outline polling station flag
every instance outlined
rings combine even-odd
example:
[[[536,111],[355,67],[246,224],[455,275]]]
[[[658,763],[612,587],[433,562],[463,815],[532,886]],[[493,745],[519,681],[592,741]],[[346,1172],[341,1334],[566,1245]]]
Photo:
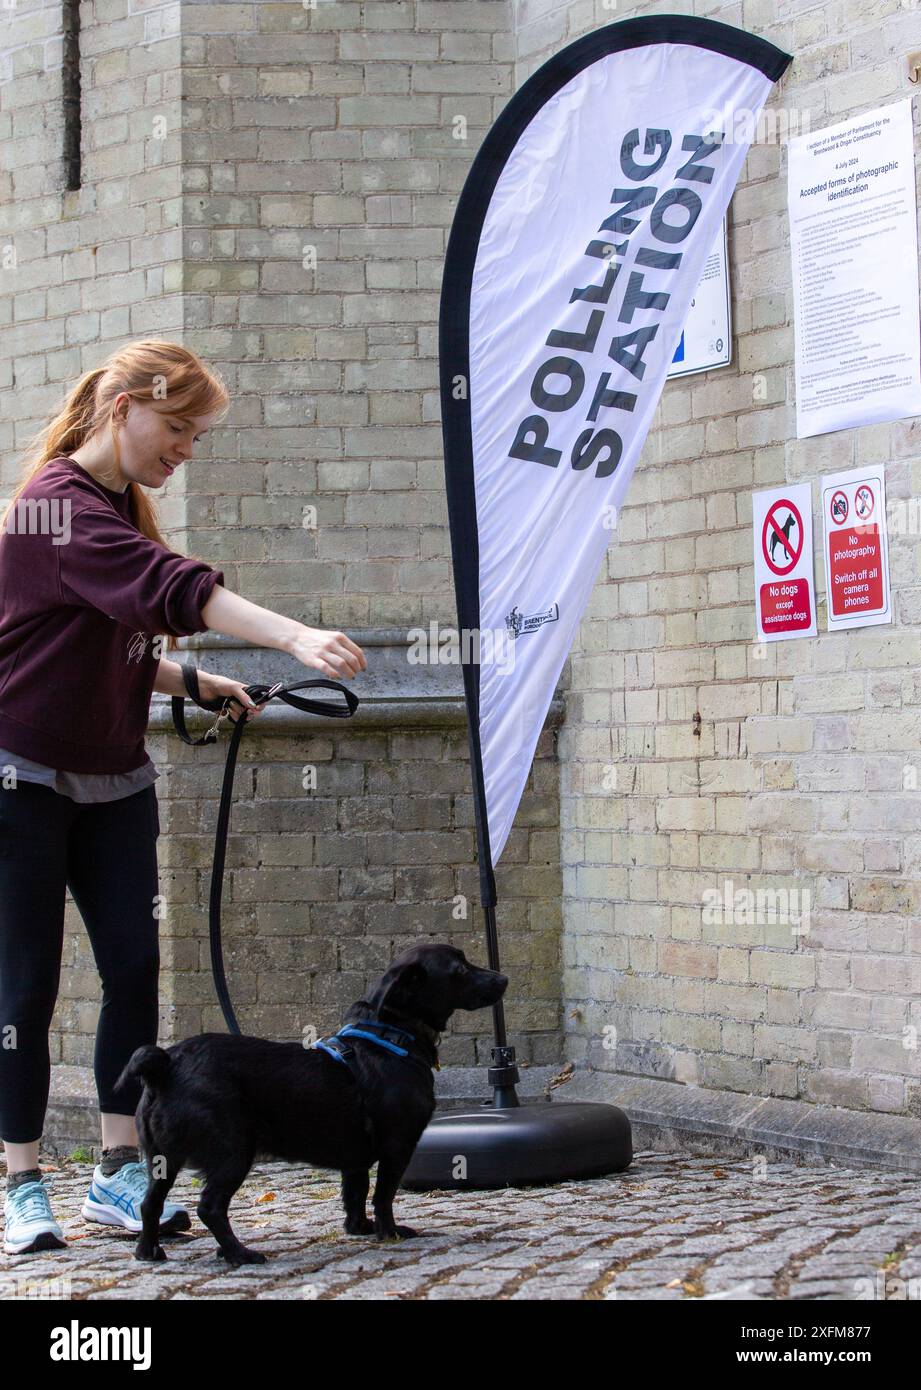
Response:
[[[447,495],[473,779],[483,906],[496,903],[494,869],[511,829],[555,687],[601,565],[706,259],[717,236],[764,102],[792,59],[774,46],[731,26],[687,16],[658,16],[613,23],[572,43],[537,70],[508,103],[483,141],[459,198],[446,253],[440,312],[440,377]]]

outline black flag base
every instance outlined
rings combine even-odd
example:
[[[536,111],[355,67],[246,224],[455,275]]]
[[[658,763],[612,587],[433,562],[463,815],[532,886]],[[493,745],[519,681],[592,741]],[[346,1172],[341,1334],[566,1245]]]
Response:
[[[400,1185],[407,1190],[456,1189],[480,1190],[596,1177],[628,1168],[633,1158],[631,1125],[626,1114],[616,1106],[589,1102],[558,1103],[549,1099],[521,1105],[512,1084],[517,1078],[513,1047],[494,1048],[493,1056],[503,1064],[488,1071],[494,1090],[493,1103],[485,1102],[479,1111],[449,1112],[435,1117],[423,1133]]]

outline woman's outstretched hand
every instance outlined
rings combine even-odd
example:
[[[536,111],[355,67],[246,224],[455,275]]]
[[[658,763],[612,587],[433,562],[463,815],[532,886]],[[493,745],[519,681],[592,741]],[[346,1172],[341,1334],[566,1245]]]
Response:
[[[201,612],[202,621],[207,628],[263,646],[268,646],[292,655],[304,665],[314,667],[333,679],[349,679],[367,667],[364,654],[359,646],[342,632],[312,628],[298,621],[260,607],[226,589],[220,584],[215,584]]]
[[[339,631],[328,631],[299,625],[299,629],[287,645],[287,651],[305,665],[315,667],[328,676],[337,679],[351,679],[357,672],[367,669],[367,663],[362,649],[346,635]]]
[[[310,628],[299,624],[298,629],[285,649],[305,665],[313,666],[334,679],[349,679],[368,666],[362,649],[343,633]],[[230,706],[228,713],[230,720],[236,724],[242,713],[240,706],[246,711],[246,720],[253,720],[265,707],[265,702],[256,704],[246,692],[245,683],[199,669],[198,676],[200,694],[205,700],[224,699],[231,695],[237,703]]]

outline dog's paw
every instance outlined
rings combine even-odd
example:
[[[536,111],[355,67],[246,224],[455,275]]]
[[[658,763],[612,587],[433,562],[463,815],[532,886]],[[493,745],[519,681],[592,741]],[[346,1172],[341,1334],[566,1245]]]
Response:
[[[151,1262],[161,1262],[167,1259],[166,1253],[159,1244],[148,1246],[139,1241],[135,1249],[135,1258],[142,1261]]]
[[[191,1220],[188,1212],[183,1209],[178,1211],[166,1221],[161,1223],[159,1229],[160,1237],[186,1232],[191,1229]]]
[[[376,1238],[378,1241],[397,1240],[416,1238],[420,1233],[414,1229],[406,1226],[397,1225],[391,1230],[376,1230]]]
[[[374,1233],[375,1229],[374,1223],[366,1217],[362,1217],[357,1220],[344,1222],[344,1227],[345,1233],[349,1235],[368,1235]]]
[[[223,1250],[219,1252],[227,1262],[233,1265],[252,1264],[262,1264],[266,1263],[267,1258],[263,1253],[241,1245],[235,1250],[228,1252]]]

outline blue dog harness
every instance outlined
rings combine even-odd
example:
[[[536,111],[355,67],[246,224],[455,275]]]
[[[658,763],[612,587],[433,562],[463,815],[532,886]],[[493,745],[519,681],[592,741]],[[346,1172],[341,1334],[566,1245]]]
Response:
[[[355,1048],[344,1040],[351,1037],[361,1038],[392,1054],[409,1060],[427,1068],[428,1065],[422,1057],[410,1053],[407,1047],[402,1045],[401,1040],[416,1041],[415,1035],[407,1030],[377,1019],[363,1018],[344,1025],[335,1033],[319,1039],[312,1044],[313,1049],[322,1050],[337,1061],[346,1065],[358,1090],[358,1101],[371,1143],[375,1144],[375,1130],[373,1120],[365,1104],[359,1076],[354,1066]],[[436,1054],[435,1068],[440,1070]]]
[[[408,1048],[400,1044],[399,1038],[415,1042],[415,1035],[405,1029],[373,1019],[361,1019],[345,1025],[338,1032],[317,1040],[312,1047],[322,1050],[335,1059],[349,1066],[354,1053],[354,1048],[342,1040],[349,1037],[359,1037],[371,1042],[394,1055],[405,1057],[409,1056]]]

